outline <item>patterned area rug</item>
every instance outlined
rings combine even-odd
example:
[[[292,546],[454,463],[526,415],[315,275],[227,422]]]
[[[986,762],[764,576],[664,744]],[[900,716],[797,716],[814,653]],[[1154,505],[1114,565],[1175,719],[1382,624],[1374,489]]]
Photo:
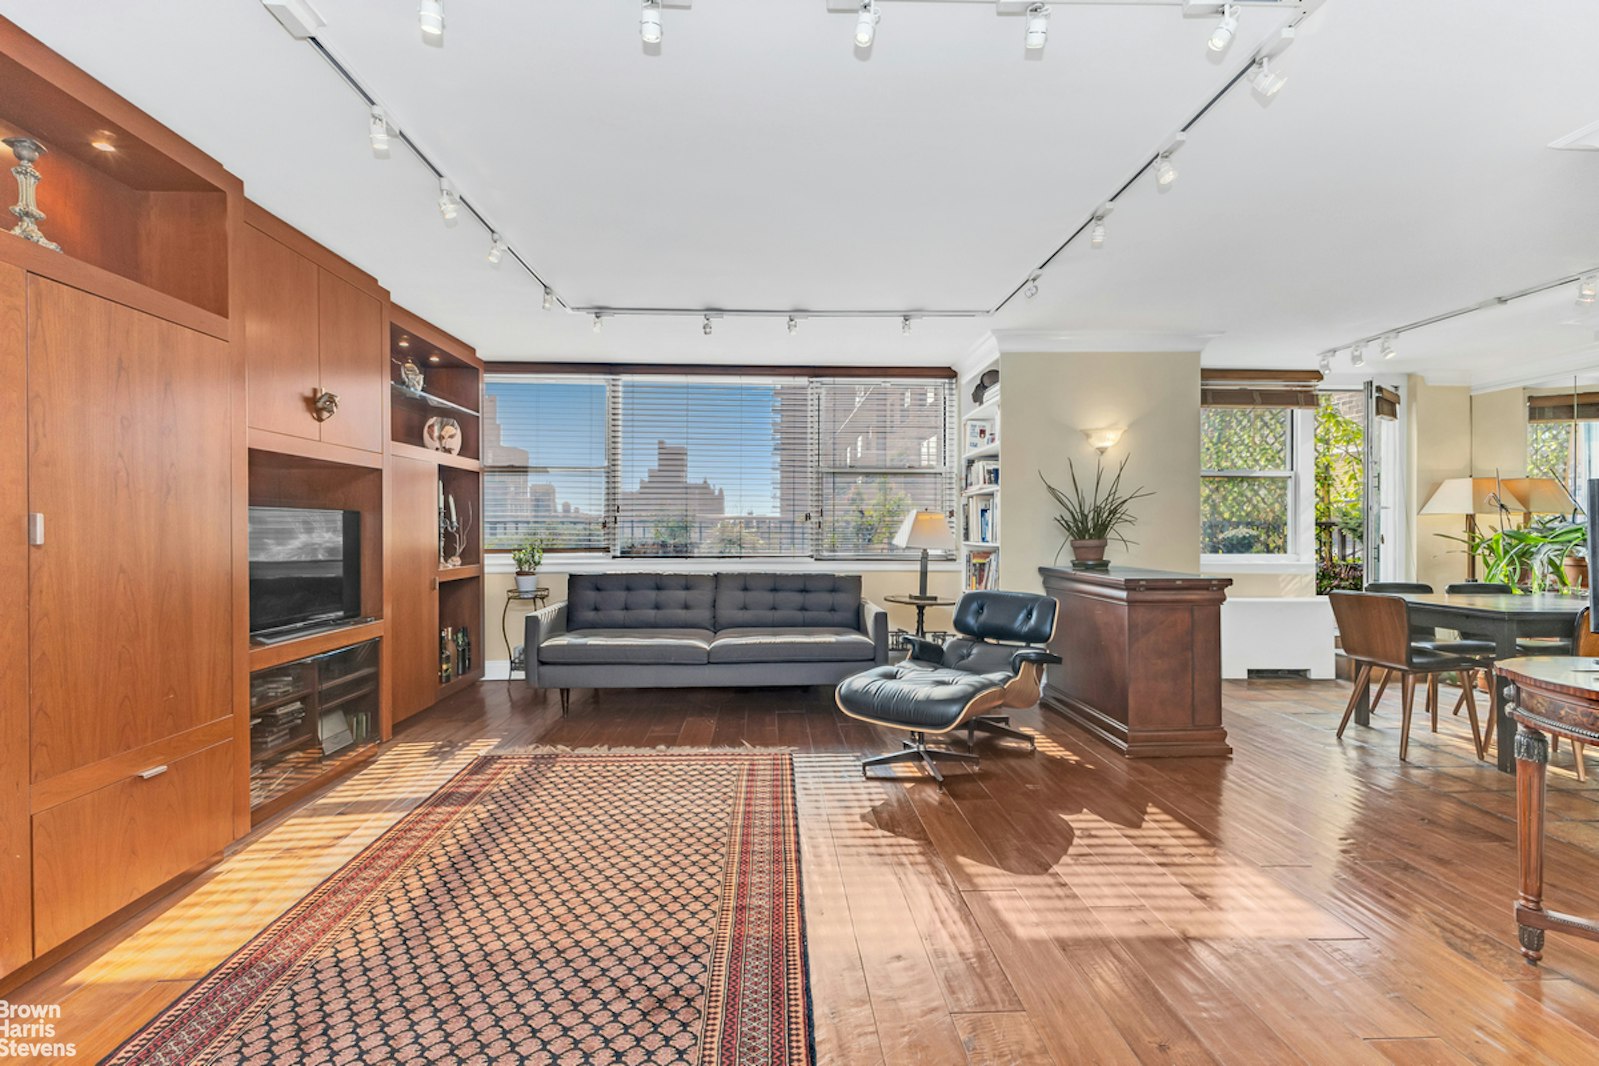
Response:
[[[481,757],[332,876],[105,1061],[117,1064],[475,1063],[809,1066],[812,1060],[792,764],[787,753],[753,751],[537,753]]]

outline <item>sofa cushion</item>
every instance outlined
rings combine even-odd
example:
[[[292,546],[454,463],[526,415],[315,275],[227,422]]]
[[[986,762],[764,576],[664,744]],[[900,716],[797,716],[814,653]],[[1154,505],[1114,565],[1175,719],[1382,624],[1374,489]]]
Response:
[[[642,665],[685,664],[702,665],[707,663],[709,648],[714,636],[710,630],[690,628],[623,629],[611,628],[593,628],[566,632],[547,639],[537,648],[540,663],[607,665],[636,664]]]
[[[723,573],[716,575],[715,615],[717,628],[721,630],[757,627],[833,627],[860,630],[861,580],[860,576],[807,573]]]
[[[844,627],[775,627],[761,626],[725,629],[717,632],[710,646],[708,661],[712,663],[850,662],[857,661],[869,662],[875,659],[875,642],[858,630]]]
[[[627,573],[623,574],[573,574],[568,579],[568,630],[605,629],[694,629],[713,630],[716,626],[713,613],[717,576],[709,574]]]

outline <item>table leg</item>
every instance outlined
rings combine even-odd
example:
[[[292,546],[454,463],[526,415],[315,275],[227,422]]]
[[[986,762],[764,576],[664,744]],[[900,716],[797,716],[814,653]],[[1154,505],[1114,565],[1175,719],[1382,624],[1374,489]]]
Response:
[[[919,604],[916,607],[916,637],[919,639],[925,639],[925,629],[924,622],[926,606]]]
[[[1497,671],[1492,675],[1492,709],[1497,725],[1496,744],[1496,765],[1501,772],[1508,773],[1516,772],[1515,746],[1517,733],[1517,724],[1508,714],[1508,707],[1512,700],[1512,685]]]
[[[1517,909],[1518,919],[1526,912],[1542,912],[1545,797],[1549,742],[1545,735],[1522,724],[1516,730],[1513,745],[1516,764],[1519,877],[1520,887]],[[1518,922],[1518,937],[1522,954],[1529,964],[1536,964],[1541,960],[1545,937],[1545,929]]]

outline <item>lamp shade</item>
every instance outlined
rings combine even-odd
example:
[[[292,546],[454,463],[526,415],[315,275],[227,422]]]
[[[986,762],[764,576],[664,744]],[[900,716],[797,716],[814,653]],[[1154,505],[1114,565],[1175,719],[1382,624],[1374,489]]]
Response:
[[[1579,509],[1558,480],[1551,478],[1504,479],[1503,485],[1506,492],[1514,496],[1525,506],[1521,509],[1530,514],[1567,514]]]
[[[892,541],[894,547],[933,550],[953,550],[957,545],[947,517],[942,511],[917,510],[908,514],[895,534]]]
[[[1527,510],[1509,489],[1509,483],[1492,477],[1469,478],[1463,477],[1444,480],[1419,512],[1424,515],[1490,515],[1500,513],[1500,504],[1509,511],[1519,513]]]

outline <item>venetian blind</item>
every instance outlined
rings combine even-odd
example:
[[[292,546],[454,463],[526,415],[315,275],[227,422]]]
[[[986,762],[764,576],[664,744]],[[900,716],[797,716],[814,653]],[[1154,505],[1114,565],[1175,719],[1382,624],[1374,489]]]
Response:
[[[610,545],[607,524],[607,437],[609,384],[605,378],[570,375],[557,377],[491,378],[486,382],[483,418],[484,505],[483,544],[487,550],[508,550],[536,537],[550,550],[604,550]]]

